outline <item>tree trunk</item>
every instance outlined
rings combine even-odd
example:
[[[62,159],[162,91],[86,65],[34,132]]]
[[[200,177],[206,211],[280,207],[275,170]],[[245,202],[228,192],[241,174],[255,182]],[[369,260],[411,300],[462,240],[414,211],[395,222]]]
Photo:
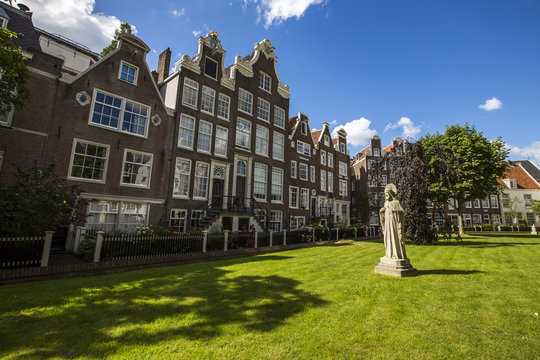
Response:
[[[460,236],[464,236],[465,235],[464,231],[463,220],[463,210],[462,205],[464,201],[460,199],[458,203],[458,222],[459,234]]]

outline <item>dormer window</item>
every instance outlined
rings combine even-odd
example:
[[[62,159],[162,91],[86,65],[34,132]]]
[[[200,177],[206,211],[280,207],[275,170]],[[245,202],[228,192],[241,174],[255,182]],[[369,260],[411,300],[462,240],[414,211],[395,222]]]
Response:
[[[510,184],[510,188],[513,189],[517,189],[517,180],[513,178],[509,179]]]
[[[330,137],[328,135],[324,135],[324,145],[326,146],[330,146]]]
[[[373,151],[373,156],[380,156],[380,149],[378,148],[374,148]],[[343,153],[343,150],[342,151]]]
[[[4,18],[5,17],[0,17],[0,28],[7,28],[8,19]]]
[[[136,85],[137,81],[138,68],[137,67],[122,61],[121,64],[119,76],[119,79],[134,85]]]
[[[262,72],[259,73],[258,87],[270,93],[271,91],[271,77],[266,74]]]
[[[210,58],[206,57],[205,60],[205,67],[204,71],[205,75],[206,75],[214,79],[217,79],[217,71],[218,63],[214,60]]]
[[[340,152],[345,153],[345,145],[344,143],[340,143]]]

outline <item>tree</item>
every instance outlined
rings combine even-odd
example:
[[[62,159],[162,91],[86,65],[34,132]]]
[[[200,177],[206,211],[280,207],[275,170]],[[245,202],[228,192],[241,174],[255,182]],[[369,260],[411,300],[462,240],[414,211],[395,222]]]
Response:
[[[16,34],[4,28],[0,28],[0,116],[5,115],[10,112],[13,108],[17,110],[22,110],[30,98],[30,90],[28,86],[28,81],[30,73],[26,66],[22,50],[11,41],[18,36]]]
[[[130,24],[125,22],[124,22],[120,24],[120,27],[115,30],[115,34],[113,39],[110,44],[101,51],[100,56],[100,57],[104,57],[105,56],[109,53],[117,48],[118,43],[118,39],[120,35],[125,33],[128,34],[132,34],[132,28]]]
[[[423,144],[417,142],[412,144],[405,140],[404,145],[404,152],[400,155],[394,153],[391,157],[391,162],[394,180],[399,185],[398,194],[398,198],[405,212],[405,225],[404,223],[405,236],[408,241],[417,244],[427,244],[437,241],[437,235],[432,231],[430,222],[427,216],[428,185]]]
[[[433,201],[448,205],[451,198],[457,200],[459,232],[463,236],[463,211],[466,201],[485,198],[491,194],[500,192],[502,187],[497,180],[503,177],[509,165],[506,160],[509,151],[500,137],[494,140],[487,140],[482,133],[477,131],[474,126],[456,124],[447,127],[444,134],[436,133],[432,135],[427,134],[420,140],[425,148],[425,153],[430,194]]]
[[[533,200],[532,205],[531,207],[533,212],[536,216],[540,216],[540,201],[538,200]]]
[[[79,184],[71,184],[54,174],[55,162],[45,167],[33,166],[25,168],[18,168],[17,181],[12,184],[0,183],[0,217],[6,221],[0,221],[0,235],[37,235],[49,230],[59,230],[73,224],[79,225],[85,222],[84,209],[89,202],[81,198],[82,189]]]
[[[371,209],[369,201],[369,197],[365,194],[358,191],[353,192],[354,201],[352,207],[351,206],[352,217],[362,225],[365,226],[369,225],[369,221],[371,216],[372,209]]]

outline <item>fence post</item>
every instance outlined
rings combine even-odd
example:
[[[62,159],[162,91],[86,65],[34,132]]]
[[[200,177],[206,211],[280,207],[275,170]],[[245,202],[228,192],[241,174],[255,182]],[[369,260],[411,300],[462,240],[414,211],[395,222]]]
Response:
[[[283,245],[287,245],[286,240],[287,235],[287,231],[285,230],[283,230]]]
[[[224,251],[228,251],[228,234],[229,234],[227,230],[225,230],[224,233]]]
[[[73,250],[74,253],[78,253],[79,251],[79,247],[81,239],[81,237],[85,235],[86,233],[86,227],[77,227],[76,233]]]
[[[339,228],[336,228],[336,241],[340,240],[339,239]]]
[[[254,245],[255,248],[258,248],[258,231],[255,231],[255,235],[253,236],[255,236]]]
[[[354,237],[356,241],[357,238],[357,229],[355,226],[354,231]]]
[[[312,226],[312,236],[313,244],[314,244],[316,240],[315,231],[315,230]]]
[[[51,246],[52,238],[54,231],[46,231],[45,234],[45,239],[43,248],[42,252],[41,267],[46,267],[48,266],[50,251]]]
[[[94,259],[93,262],[99,262],[100,260],[102,246],[104,233],[103,231],[98,231],[97,234],[96,246],[94,255]]]
[[[271,228],[269,231],[269,246],[272,247],[273,245],[273,231]]]
[[[498,225],[498,231],[501,232],[501,227],[502,226]]]
[[[205,253],[206,253],[207,249],[208,233],[208,231],[203,231],[203,237],[202,252]]]

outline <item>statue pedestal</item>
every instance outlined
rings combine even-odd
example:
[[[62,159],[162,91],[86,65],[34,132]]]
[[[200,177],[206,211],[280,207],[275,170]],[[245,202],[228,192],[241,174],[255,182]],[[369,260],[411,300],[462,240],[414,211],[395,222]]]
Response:
[[[389,259],[385,257],[381,257],[379,265],[375,267],[375,272],[380,274],[392,276],[397,277],[408,277],[417,276],[417,271],[410,263],[409,259]]]

